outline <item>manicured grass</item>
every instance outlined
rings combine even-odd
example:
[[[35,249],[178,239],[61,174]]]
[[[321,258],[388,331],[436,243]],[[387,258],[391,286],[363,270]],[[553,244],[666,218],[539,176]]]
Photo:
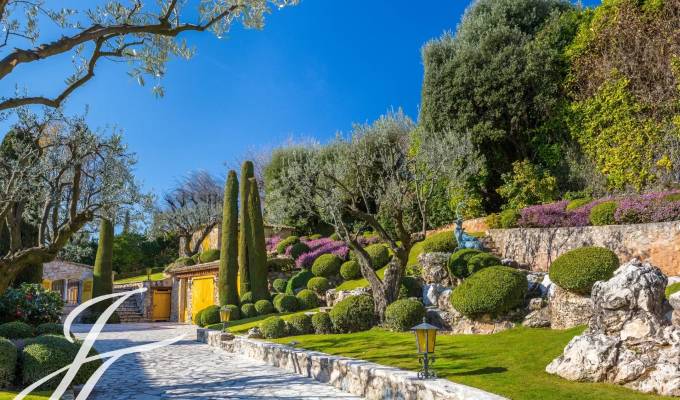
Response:
[[[343,282],[343,283],[336,287],[337,290],[351,290],[356,288],[368,286],[368,281],[364,278],[360,278],[353,280],[347,280]],[[384,267],[376,271],[377,275],[382,279],[385,273],[386,267]]]
[[[51,392],[35,392],[25,397],[26,400],[40,400],[49,399]],[[18,395],[19,391],[0,391],[0,400],[12,400]]]
[[[242,319],[228,322],[227,325],[229,332],[236,333],[245,333],[251,328],[259,326],[260,321],[273,316],[277,316],[281,317],[285,320],[290,317],[294,315],[301,314],[308,312],[314,312],[318,311],[319,308],[311,309],[292,313],[274,313],[266,315]],[[210,325],[206,328],[218,330],[222,328],[222,323],[217,323],[219,324]]]
[[[488,391],[516,400],[650,400],[668,398],[639,393],[616,385],[572,382],[548,374],[544,371],[547,364],[560,354],[570,339],[585,329],[580,327],[563,331],[543,329],[518,328],[493,335],[440,335],[437,340],[436,361],[433,366],[440,377]],[[300,342],[296,346],[322,352],[356,358],[411,370],[417,370],[419,366],[415,352],[413,333],[396,333],[375,328],[369,331],[351,334],[321,335],[310,335],[282,338],[274,341],[285,344],[295,341]]]
[[[114,281],[114,284],[120,284],[135,283],[140,282],[147,281],[148,278],[146,274],[141,275],[123,279]],[[151,281],[159,281],[165,279],[165,276],[163,272],[157,272],[159,273],[154,273],[150,275]]]

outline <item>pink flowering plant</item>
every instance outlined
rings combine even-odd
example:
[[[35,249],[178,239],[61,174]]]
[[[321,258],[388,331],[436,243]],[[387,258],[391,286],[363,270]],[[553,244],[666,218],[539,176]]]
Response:
[[[304,253],[296,259],[296,266],[300,268],[310,268],[314,262],[320,255],[327,254],[332,254],[336,255],[342,259],[346,259],[349,251],[349,249],[343,241],[335,241],[329,238],[319,238],[321,239],[307,240],[302,240],[310,249],[309,251]]]

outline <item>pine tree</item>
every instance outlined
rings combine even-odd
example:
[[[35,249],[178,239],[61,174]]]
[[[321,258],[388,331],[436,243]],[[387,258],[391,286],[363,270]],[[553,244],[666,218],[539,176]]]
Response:
[[[241,207],[239,211],[239,232],[238,255],[238,262],[239,268],[238,275],[240,280],[239,291],[240,296],[250,290],[248,245],[249,229],[248,214],[247,210],[249,189],[250,178],[254,177],[254,166],[252,161],[245,161],[242,166],[241,170],[240,191],[240,203]]]
[[[93,272],[93,297],[109,294],[113,293],[112,280],[112,262],[113,250],[114,228],[112,221],[108,219],[102,218],[100,224],[98,245]],[[110,301],[98,302],[94,307],[95,311],[102,312],[110,305]]]
[[[249,265],[250,289],[255,300],[268,299],[267,270],[267,262],[265,238],[262,213],[257,183],[254,178],[250,178],[247,208],[248,217],[250,226],[249,231],[248,249]]]
[[[218,283],[219,299],[220,306],[231,304],[238,304],[239,302],[237,283],[237,279],[239,267],[238,262],[238,193],[239,187],[236,172],[232,170],[229,171],[227,181],[225,186],[222,221],[221,244],[219,276]]]

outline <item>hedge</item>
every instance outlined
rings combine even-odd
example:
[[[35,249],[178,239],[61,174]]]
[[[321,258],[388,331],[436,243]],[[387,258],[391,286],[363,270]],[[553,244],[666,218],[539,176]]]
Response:
[[[401,283],[405,288],[407,297],[422,297],[422,286],[420,282],[417,278],[409,276],[403,276]]]
[[[250,303],[246,303],[241,306],[241,315],[245,318],[251,318],[257,316],[258,314],[257,310],[254,304]]]
[[[20,339],[29,338],[34,336],[34,329],[28,324],[24,322],[20,321],[15,321],[11,322],[0,324],[0,336],[9,339]]]
[[[201,326],[207,326],[205,325],[215,324],[220,322],[220,317],[219,313],[220,307],[216,305],[211,305],[205,308],[201,314]]]
[[[243,304],[254,303],[253,295],[252,292],[249,291],[242,294],[240,298],[240,302],[243,306]]]
[[[63,335],[63,324],[55,323],[45,323],[38,325],[35,329],[35,334],[38,336],[48,334]]]
[[[15,345],[8,339],[0,337],[0,388],[8,387],[14,382],[15,372],[17,364],[18,355],[18,351]]]
[[[608,201],[596,205],[590,210],[589,220],[591,224],[597,226],[608,225],[612,225],[616,223],[615,216],[616,211],[617,207],[617,203],[613,201]]]
[[[273,316],[275,317],[270,317],[262,321],[259,326],[260,330],[265,338],[269,339],[273,339],[278,338],[285,336],[286,332],[286,325],[284,321],[279,317]]]
[[[467,275],[470,276],[479,271],[485,268],[492,266],[497,266],[502,265],[501,260],[497,257],[489,253],[480,253],[476,254],[469,258],[467,265]]]
[[[619,260],[615,253],[608,249],[600,247],[583,247],[566,252],[553,261],[549,270],[549,277],[556,284],[562,288],[572,292],[586,295],[590,293],[593,285],[596,281],[607,280],[612,277],[614,272],[620,265]]]
[[[445,252],[453,252],[458,245],[453,232],[451,231],[446,231],[429,235],[422,243],[422,253]]]
[[[296,314],[291,316],[285,321],[287,334],[293,336],[309,334],[315,332],[311,320],[311,316],[304,314]]]
[[[295,294],[297,289],[304,288],[307,286],[308,281],[314,277],[314,274],[308,270],[304,269],[294,275],[288,280],[286,290],[286,294],[293,295]]]
[[[203,327],[202,322],[202,316],[204,309],[202,310],[200,310],[195,314],[193,323],[199,326],[199,327]]]
[[[276,250],[278,254],[284,254],[288,246],[292,245],[299,242],[299,237],[297,236],[289,236],[279,242],[276,247]]]
[[[373,325],[375,320],[373,299],[369,296],[365,295],[352,296],[345,299],[336,304],[329,313],[335,331],[339,333],[348,333],[362,331],[370,329]]]
[[[323,254],[317,257],[312,266],[311,271],[315,276],[320,277],[331,277],[337,275],[343,262],[341,258],[334,254]]]
[[[258,300],[254,305],[257,315],[265,315],[273,313],[275,310],[273,304],[268,300]]]
[[[221,259],[220,258],[220,251],[217,249],[210,249],[200,253],[199,258],[200,263],[207,263]]]
[[[299,307],[298,298],[292,295],[284,294],[275,298],[273,304],[277,311],[281,313],[298,311]]]
[[[306,310],[318,307],[319,300],[315,292],[311,290],[307,289],[302,289],[296,296],[298,301],[299,309]]]
[[[448,263],[448,268],[451,275],[460,279],[465,279],[469,274],[468,268],[467,266],[470,259],[471,258],[476,255],[482,253],[480,250],[472,249],[461,249],[452,254],[449,258]]]
[[[312,315],[311,319],[312,325],[316,334],[328,334],[333,333],[333,325],[329,314],[325,312],[320,312]]]
[[[401,299],[403,300],[398,300],[388,305],[385,311],[385,323],[392,331],[405,331],[422,322],[422,320],[425,315],[425,307],[420,301],[412,299]]]
[[[278,278],[273,281],[272,286],[274,290],[278,293],[282,293],[286,291],[287,279]]]
[[[340,274],[344,280],[349,280],[357,279],[362,276],[359,264],[356,260],[351,260],[342,264],[340,270]]]
[[[484,314],[501,315],[523,304],[528,285],[526,276],[518,270],[509,267],[495,266],[483,269],[471,276],[454,289],[451,298],[451,303],[455,309],[465,315],[473,318]]]
[[[373,244],[366,247],[365,250],[368,254],[371,261],[372,267],[376,270],[381,268],[388,264],[391,258],[388,248],[383,244]]]
[[[300,242],[301,243],[296,243],[292,245],[290,250],[290,254],[293,259],[297,259],[299,257],[304,253],[308,252],[310,250],[309,246],[304,243]]]
[[[316,277],[309,280],[307,284],[307,289],[311,290],[321,295],[323,295],[331,286],[327,278],[323,277]]]
[[[240,313],[240,309],[238,305],[233,304],[230,304],[220,307],[223,308],[230,310],[229,319],[231,321],[239,320],[241,318]]]

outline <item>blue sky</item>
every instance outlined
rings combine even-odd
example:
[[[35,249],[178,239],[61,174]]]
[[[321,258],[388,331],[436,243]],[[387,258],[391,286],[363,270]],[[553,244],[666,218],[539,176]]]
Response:
[[[263,31],[235,29],[222,41],[209,34],[193,34],[185,36],[198,52],[191,61],[172,61],[162,83],[166,90],[166,96],[157,100],[147,87],[141,87],[127,75],[125,64],[101,62],[92,81],[71,96],[66,107],[67,112],[81,113],[89,105],[88,120],[93,127],[115,125],[122,129],[131,150],[138,155],[137,175],[146,189],[159,193],[169,188],[176,179],[191,170],[202,169],[224,175],[226,163],[231,164],[249,150],[265,149],[284,143],[288,138],[313,137],[323,141],[332,137],[336,132],[349,130],[353,122],[371,121],[390,108],[402,107],[413,119],[417,118],[423,72],[419,50],[425,42],[455,28],[470,1],[432,0],[418,2],[399,0],[350,0],[339,2],[324,0],[302,0],[298,6],[275,11],[269,16]],[[56,94],[61,87],[54,84],[70,72],[70,59],[62,59],[18,68],[7,84],[30,85],[32,92]]]

